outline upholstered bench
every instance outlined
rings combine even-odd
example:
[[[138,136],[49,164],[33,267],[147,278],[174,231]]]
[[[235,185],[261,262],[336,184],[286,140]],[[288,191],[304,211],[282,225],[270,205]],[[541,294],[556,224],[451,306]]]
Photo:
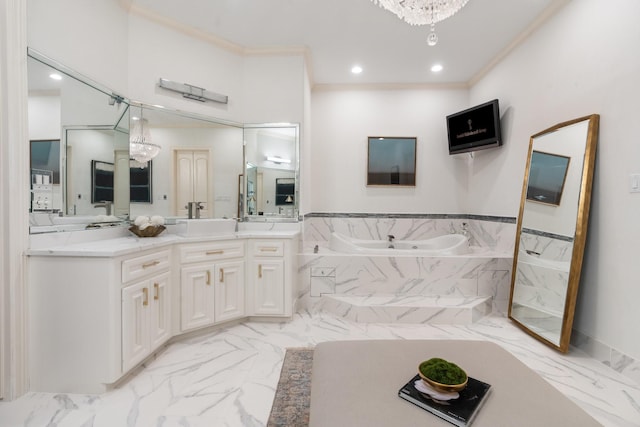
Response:
[[[432,340],[383,340],[379,341],[337,341],[318,344],[314,352],[312,375],[310,409],[310,427],[452,426],[447,422],[398,397],[398,390],[416,374],[419,362],[434,357],[440,357],[455,362],[465,369],[469,375],[492,385],[492,390],[473,423],[473,427],[528,427],[539,427],[600,426],[593,418],[542,378],[497,344],[480,341]]]

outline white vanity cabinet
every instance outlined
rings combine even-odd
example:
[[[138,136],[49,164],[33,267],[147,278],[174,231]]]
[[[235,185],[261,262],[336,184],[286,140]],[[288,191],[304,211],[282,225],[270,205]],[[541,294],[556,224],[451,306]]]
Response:
[[[293,280],[296,271],[295,254],[295,239],[260,239],[249,239],[249,248],[250,270],[248,275],[250,280],[249,287],[252,296],[251,300],[250,315],[255,316],[265,316],[288,317],[292,315],[293,309],[293,302],[295,298]]]
[[[171,337],[170,298],[172,255],[172,246],[159,249],[153,249],[120,256],[84,256],[80,253],[61,256],[35,255],[29,256],[29,321],[30,387],[31,391],[102,393],[122,377],[134,366],[148,356]]]
[[[181,319],[181,331],[183,332],[225,321],[245,317],[245,242],[241,240],[230,240],[202,243],[186,244],[180,245]]]
[[[122,289],[122,348],[123,372],[127,371],[135,366],[168,340],[171,336],[171,275],[169,270],[171,266],[171,254],[169,250],[164,250],[122,261],[122,281],[124,285]]]

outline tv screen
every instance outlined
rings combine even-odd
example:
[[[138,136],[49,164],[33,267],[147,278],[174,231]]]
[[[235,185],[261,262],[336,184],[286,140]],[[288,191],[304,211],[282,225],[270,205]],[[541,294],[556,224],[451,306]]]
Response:
[[[451,115],[446,117],[448,136],[449,153],[454,154],[501,146],[502,142],[500,122],[499,106],[498,99],[490,101]]]

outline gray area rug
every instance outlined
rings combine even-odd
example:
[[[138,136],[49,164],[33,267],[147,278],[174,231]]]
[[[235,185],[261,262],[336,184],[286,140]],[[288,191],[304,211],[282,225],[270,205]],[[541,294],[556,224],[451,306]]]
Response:
[[[309,414],[311,379],[311,371],[313,359],[313,348],[288,348],[286,352],[269,419],[266,427],[306,427],[309,423]]]

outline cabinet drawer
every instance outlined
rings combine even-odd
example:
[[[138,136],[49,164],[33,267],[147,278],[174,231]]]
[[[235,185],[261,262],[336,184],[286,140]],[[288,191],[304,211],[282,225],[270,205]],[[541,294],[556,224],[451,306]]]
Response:
[[[233,258],[245,257],[245,247],[244,241],[226,241],[210,243],[182,245],[180,249],[180,264],[207,261],[212,261]]]
[[[251,254],[255,256],[282,257],[284,253],[284,241],[268,240],[258,240],[256,241],[251,241]]]
[[[170,268],[171,262],[170,250],[163,250],[146,255],[125,260],[122,263],[122,282],[125,283],[142,278],[150,274],[156,273]]]

